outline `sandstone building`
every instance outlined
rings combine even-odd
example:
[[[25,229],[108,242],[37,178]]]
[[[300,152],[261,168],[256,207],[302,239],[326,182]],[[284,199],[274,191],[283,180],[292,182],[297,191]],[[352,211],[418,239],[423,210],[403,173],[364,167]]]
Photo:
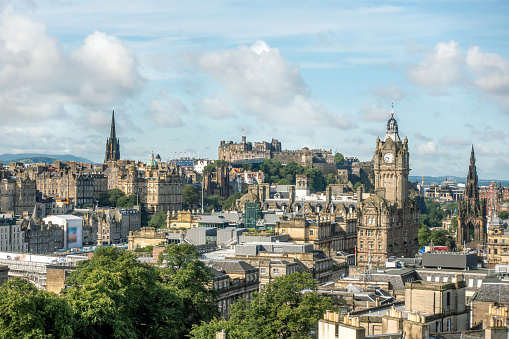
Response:
[[[361,266],[383,266],[388,257],[395,256],[414,257],[418,249],[419,208],[414,200],[409,199],[408,194],[409,154],[407,137],[402,141],[399,136],[397,121],[393,111],[386,127],[386,134],[383,140],[377,139],[376,147],[373,159],[373,167],[375,179],[375,187],[376,193],[365,200],[362,200],[362,187],[357,194],[359,201],[357,205],[359,213],[358,223],[357,254],[357,263]]]

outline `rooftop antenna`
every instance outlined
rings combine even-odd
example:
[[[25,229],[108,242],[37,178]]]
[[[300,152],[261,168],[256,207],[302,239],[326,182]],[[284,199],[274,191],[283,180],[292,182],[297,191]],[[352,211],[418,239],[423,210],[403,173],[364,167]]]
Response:
[[[393,117],[395,113],[394,110],[394,103],[392,100],[392,106],[391,117]]]
[[[423,159],[422,161],[422,182],[421,183],[422,187],[424,187],[424,183],[423,168]]]

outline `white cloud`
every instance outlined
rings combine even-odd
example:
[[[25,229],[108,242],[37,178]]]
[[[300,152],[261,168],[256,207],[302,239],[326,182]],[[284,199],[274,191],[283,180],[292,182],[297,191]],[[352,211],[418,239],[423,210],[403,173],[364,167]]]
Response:
[[[509,93],[509,60],[505,59],[499,55],[494,53],[482,53],[480,47],[476,46],[471,46],[467,52],[466,63],[468,68],[475,77],[474,84],[483,91],[486,96],[502,103],[506,112],[509,112],[509,98],[507,94]]]
[[[440,141],[440,143],[444,146],[465,146],[471,144],[471,141],[459,136],[444,136]]]
[[[361,110],[361,119],[367,121],[375,121],[380,122],[387,121],[390,117],[389,111],[381,105],[377,104],[365,103],[364,107]]]
[[[429,155],[434,156],[439,155],[443,155],[447,154],[445,151],[438,147],[436,143],[434,141],[430,141],[426,143],[417,144],[416,146],[418,155]]]
[[[65,112],[65,104],[76,104],[88,107],[109,106],[135,93],[140,89],[143,82],[137,71],[136,59],[133,52],[126,48],[117,38],[98,32],[89,35],[82,46],[77,47],[68,54],[64,52],[59,40],[47,34],[46,27],[42,24],[20,15],[15,14],[7,10],[0,14],[0,83],[0,116],[5,122],[14,121],[18,123],[30,123],[52,119],[62,119],[70,116]]]
[[[202,99],[197,105],[196,109],[201,115],[208,116],[215,119],[222,119],[234,117],[236,116],[235,112],[230,108],[217,99]]]
[[[146,112],[149,117],[160,127],[179,127],[185,125],[181,117],[182,116],[188,113],[188,109],[181,101],[170,96],[166,90],[164,90],[159,93],[158,97],[154,99],[150,102],[149,107]]]
[[[452,40],[448,43],[443,42],[436,44],[434,52],[426,53],[423,60],[419,64],[410,66],[407,71],[407,75],[410,81],[418,86],[430,88],[433,94],[441,94],[445,92],[448,86],[458,85],[465,78],[463,69],[464,61],[463,53],[458,43]]]
[[[352,124],[347,116],[332,112],[315,102],[307,90],[305,82],[302,77],[298,66],[288,62],[280,54],[278,48],[272,48],[263,41],[259,40],[250,47],[242,45],[235,49],[214,51],[202,53],[194,60],[198,67],[211,76],[212,80],[219,83],[233,105],[246,114],[255,116],[260,120],[271,122],[284,122],[291,125],[301,127],[328,126],[340,128],[349,128]]]

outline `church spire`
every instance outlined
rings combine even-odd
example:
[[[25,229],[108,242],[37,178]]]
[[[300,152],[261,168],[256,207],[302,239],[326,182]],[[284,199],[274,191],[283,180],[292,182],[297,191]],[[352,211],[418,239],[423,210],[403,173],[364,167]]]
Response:
[[[115,123],[114,116],[114,112],[113,110],[112,117],[111,128],[110,133],[110,137],[107,139],[105,157],[105,162],[111,161],[115,161],[120,159],[119,140],[116,136]]]
[[[114,111],[113,109],[112,118],[110,134],[110,139],[116,139],[115,125],[114,116]]]

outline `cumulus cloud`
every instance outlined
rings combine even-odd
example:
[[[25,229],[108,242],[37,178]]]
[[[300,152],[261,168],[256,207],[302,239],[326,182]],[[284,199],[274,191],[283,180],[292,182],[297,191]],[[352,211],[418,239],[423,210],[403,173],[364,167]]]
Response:
[[[315,102],[307,90],[305,82],[302,77],[298,66],[288,62],[285,58],[281,56],[278,49],[271,47],[263,41],[259,40],[251,46],[242,45],[234,49],[205,52],[199,55],[194,61],[199,68],[210,76],[213,80],[218,82],[235,107],[246,114],[253,115],[261,120],[271,122],[284,122],[291,125],[303,127],[318,126],[328,126],[340,128],[348,128],[352,126],[350,119],[342,114],[332,112]]]
[[[188,110],[186,106],[181,101],[170,96],[166,90],[162,90],[159,94],[157,98],[153,99],[150,103],[148,108],[146,112],[149,117],[160,127],[178,127],[183,126],[184,123],[181,116],[187,114]]]
[[[196,111],[205,116],[208,116],[215,119],[223,119],[237,116],[233,109],[230,108],[217,99],[203,99],[197,104]]]
[[[384,107],[378,104],[365,103],[364,107],[361,110],[361,119],[367,121],[374,121],[381,122],[386,121],[390,118],[389,111]]]
[[[410,66],[407,71],[407,76],[411,82],[418,86],[430,88],[433,94],[442,94],[446,91],[448,86],[459,84],[464,78],[464,57],[458,42],[452,40],[447,43],[442,42],[437,44],[434,51],[425,54],[424,58],[419,64]]]
[[[0,98],[0,115],[5,122],[14,121],[18,123],[25,121],[44,121],[50,119],[61,119],[66,117],[65,104],[76,104],[90,108],[106,105],[110,106],[125,97],[134,94],[141,88],[143,81],[137,71],[135,55],[116,38],[100,32],[95,32],[86,38],[83,45],[66,54],[58,40],[48,34],[44,25],[28,18],[6,11],[0,15]]]
[[[396,102],[403,100],[405,98],[405,94],[399,87],[392,85],[388,87],[378,87],[373,90],[373,95],[374,95],[379,98],[385,102],[395,101]]]
[[[441,144],[445,146],[465,146],[471,144],[471,141],[459,136],[444,136],[440,141]]]
[[[509,91],[509,60],[505,59],[499,55],[494,53],[482,53],[480,48],[477,46],[471,46],[467,53],[466,62],[467,68],[471,71],[475,78],[474,83],[477,87],[484,91],[484,95],[497,101],[501,102],[506,112],[509,112],[509,98],[507,94]]]
[[[418,144],[416,146],[418,155],[445,155],[446,153],[445,151],[439,148],[437,144],[433,141],[429,141],[429,142]]]

